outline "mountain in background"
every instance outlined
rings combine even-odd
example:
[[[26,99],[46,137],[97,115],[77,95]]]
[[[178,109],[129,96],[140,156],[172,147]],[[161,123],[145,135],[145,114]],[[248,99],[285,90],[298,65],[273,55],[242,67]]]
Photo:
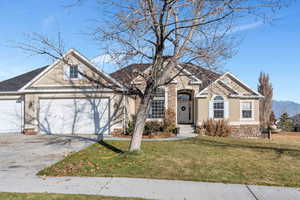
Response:
[[[282,113],[286,112],[288,113],[290,117],[294,116],[298,114],[300,114],[300,104],[295,102],[289,101],[278,101],[274,100],[273,103],[273,110],[277,119],[279,118]]]

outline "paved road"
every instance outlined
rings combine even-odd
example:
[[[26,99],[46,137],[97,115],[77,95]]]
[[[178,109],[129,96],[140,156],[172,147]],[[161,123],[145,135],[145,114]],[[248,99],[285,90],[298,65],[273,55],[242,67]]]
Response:
[[[252,186],[233,184],[211,183],[200,182],[142,179],[118,178],[99,178],[77,177],[57,177],[43,178],[35,176],[36,172],[45,167],[56,162],[61,159],[70,152],[79,150],[95,142],[90,139],[67,137],[43,136],[8,136],[6,137],[0,136],[0,192],[41,192],[58,193],[81,194],[90,194],[125,197],[141,197],[149,199],[184,200],[184,199],[207,200],[296,200],[300,199],[300,189],[296,188]]]

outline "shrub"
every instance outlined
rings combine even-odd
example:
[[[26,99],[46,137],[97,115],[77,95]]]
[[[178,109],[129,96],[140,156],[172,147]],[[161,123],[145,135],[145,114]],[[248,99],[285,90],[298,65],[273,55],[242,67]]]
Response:
[[[216,120],[211,119],[204,121],[203,127],[205,131],[205,135],[211,136],[224,137],[228,137],[231,132],[231,128],[226,120]]]
[[[203,126],[196,126],[195,132],[197,133],[195,134],[204,135],[205,135],[205,128],[204,130]]]
[[[163,131],[163,129],[164,131],[163,126],[164,128],[163,123],[155,121],[148,121],[150,122],[146,122],[143,135],[150,135],[155,132]]]
[[[132,135],[134,131],[135,120],[134,122],[133,120],[128,122],[126,130],[125,135]]]
[[[161,122],[154,121],[150,121],[145,123],[145,126],[143,135],[150,135],[155,132],[163,131],[164,129],[164,124]],[[136,117],[134,116],[132,116],[132,120],[131,120],[128,122],[126,130],[125,135],[129,135],[131,136],[133,134],[136,121]]]

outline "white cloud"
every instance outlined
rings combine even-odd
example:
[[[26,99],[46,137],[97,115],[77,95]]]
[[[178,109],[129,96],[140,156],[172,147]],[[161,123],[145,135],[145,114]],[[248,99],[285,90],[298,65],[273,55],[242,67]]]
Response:
[[[113,61],[113,57],[112,59],[111,55],[107,54],[103,54],[101,55],[94,57],[96,58],[91,59],[92,62],[97,65],[101,65],[109,63],[112,63]]]
[[[260,21],[258,22],[252,23],[239,26],[235,28],[231,31],[232,33],[244,31],[251,29],[257,28],[258,27],[264,24],[262,23],[264,22]]]

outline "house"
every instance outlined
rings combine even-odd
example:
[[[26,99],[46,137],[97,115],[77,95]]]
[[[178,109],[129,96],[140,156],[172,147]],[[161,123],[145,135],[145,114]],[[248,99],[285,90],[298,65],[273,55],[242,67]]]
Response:
[[[127,94],[124,86],[129,83],[135,84],[139,87],[143,87],[143,79],[138,75],[134,76],[137,70],[142,72],[151,69],[151,64],[133,64],[123,68],[109,75],[100,70],[89,60],[72,48],[64,56],[64,60],[58,60],[52,64],[4,81],[0,82],[0,133],[51,134],[109,134],[114,130],[124,128],[128,119],[138,111],[139,100],[136,96]],[[255,137],[260,135],[259,126],[259,100],[262,96],[250,88],[231,73],[218,74],[191,64],[182,64],[177,66],[173,73],[181,73],[171,83],[156,90],[148,113],[147,120],[163,120],[166,109],[176,114],[172,120],[177,124],[190,124],[196,126],[201,126],[204,120],[211,118],[228,120],[233,129],[232,136],[241,137]]]
[[[298,114],[292,117],[294,127],[294,131],[296,132],[300,132],[300,114]]]

